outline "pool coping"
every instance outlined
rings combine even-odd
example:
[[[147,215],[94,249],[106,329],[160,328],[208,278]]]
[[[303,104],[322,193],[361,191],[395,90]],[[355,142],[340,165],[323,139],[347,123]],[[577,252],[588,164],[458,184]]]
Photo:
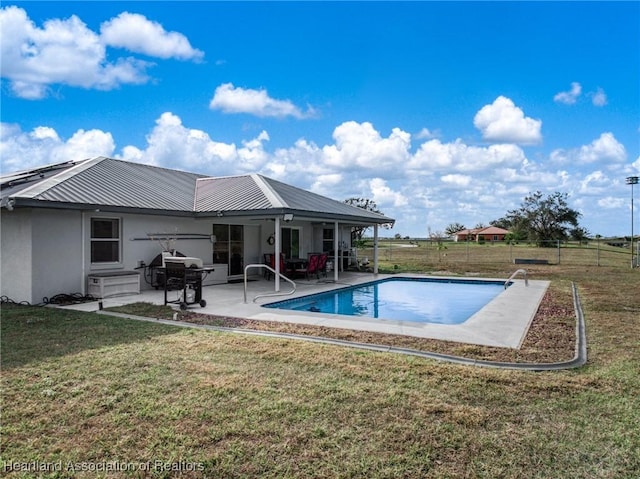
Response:
[[[203,287],[203,297],[207,301],[206,307],[193,308],[198,313],[256,320],[270,321],[392,334],[496,347],[519,348],[537,311],[539,305],[551,281],[529,279],[527,287],[523,279],[511,279],[512,285],[468,320],[459,325],[423,324],[349,317],[319,313],[263,308],[263,304],[275,302],[279,299],[294,298],[383,279],[400,277],[451,280],[488,280],[506,282],[504,278],[469,276],[449,276],[412,273],[386,274],[345,274],[339,283],[326,280],[297,281],[297,292],[287,295],[287,289],[283,288],[284,295],[279,297],[261,297],[254,301],[243,302],[242,286],[238,284],[225,284]],[[64,306],[70,309],[82,310],[87,312],[137,302],[148,302],[161,305],[164,301],[164,292],[160,290],[145,290],[136,295],[112,297],[100,301]],[[259,293],[273,293],[273,282],[262,279],[249,283],[250,298]]]
[[[345,329],[352,329],[387,334],[393,334],[497,347],[520,348],[533,319],[551,281],[512,279],[512,284],[480,310],[463,323],[454,325],[365,318],[323,313],[266,308],[262,305],[278,301],[271,298],[262,300],[259,311],[246,317],[247,319],[275,321]],[[377,279],[382,280],[390,278],[423,278],[450,281],[460,280],[469,281],[493,281],[506,282],[500,278],[474,277],[454,278],[456,277],[413,274],[399,274],[395,275],[378,275]],[[371,282],[370,277],[365,280],[354,282],[350,286]],[[291,299],[308,295],[308,293],[293,296]]]
[[[572,293],[576,319],[575,330],[575,346],[573,359],[549,363],[509,362],[475,359],[427,351],[368,343],[364,343],[323,337],[276,332],[205,325],[138,316],[110,311],[99,310],[95,313],[127,319],[158,323],[183,328],[201,329],[213,331],[291,340],[297,340],[352,348],[369,351],[391,353],[406,355],[461,365],[534,372],[548,372],[578,368],[584,366],[587,362],[587,342],[585,321],[579,296],[576,285],[572,282]]]

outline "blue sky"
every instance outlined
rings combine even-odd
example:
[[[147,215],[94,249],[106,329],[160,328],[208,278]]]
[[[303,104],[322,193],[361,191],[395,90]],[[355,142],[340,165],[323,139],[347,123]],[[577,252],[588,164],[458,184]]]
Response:
[[[471,227],[502,217],[533,191],[568,193],[570,205],[582,213],[581,224],[593,234],[612,235],[630,233],[630,189],[624,178],[640,174],[640,3],[632,2],[116,2],[4,2],[0,12],[1,70],[2,76],[0,154],[2,173],[41,165],[101,155],[218,176],[256,172],[340,200],[355,196],[374,199],[380,210],[398,221],[391,233],[420,237],[443,230],[452,222]]]

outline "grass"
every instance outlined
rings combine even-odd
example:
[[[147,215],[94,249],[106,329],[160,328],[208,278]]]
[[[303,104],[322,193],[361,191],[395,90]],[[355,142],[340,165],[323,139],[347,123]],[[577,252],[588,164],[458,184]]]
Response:
[[[535,267],[530,274],[537,279],[550,279],[560,298],[573,280],[579,287],[587,324],[590,363],[581,369],[546,374],[459,366],[412,357],[355,350],[325,345],[180,328],[49,308],[2,306],[2,403],[3,407],[1,449],[3,477],[23,478],[39,476],[31,471],[12,470],[6,466],[17,463],[60,464],[62,470],[40,471],[42,478],[91,477],[284,478],[317,477],[356,478],[637,478],[640,467],[640,398],[640,370],[638,270],[564,265]],[[422,270],[491,275],[513,265],[431,263]],[[68,464],[103,469],[116,462],[126,471],[66,471]]]
[[[609,246],[604,242],[591,241],[587,244],[569,243],[561,243],[560,247],[537,247],[524,243],[512,245],[501,243],[489,243],[481,244],[461,242],[443,242],[439,248],[436,242],[416,241],[380,240],[379,245],[379,258],[383,268],[389,271],[415,269],[422,271],[429,270],[437,266],[456,265],[460,267],[478,265],[482,265],[484,270],[499,265],[509,271],[513,271],[515,258],[536,259],[545,259],[551,264],[563,266],[582,266],[625,267],[630,266],[631,260],[630,251],[623,248]],[[359,258],[367,257],[372,261],[374,248],[370,245],[358,251]]]

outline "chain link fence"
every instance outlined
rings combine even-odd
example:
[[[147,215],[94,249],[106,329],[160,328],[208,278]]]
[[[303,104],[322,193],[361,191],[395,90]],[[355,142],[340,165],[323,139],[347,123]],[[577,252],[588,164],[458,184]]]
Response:
[[[631,242],[609,242],[605,240],[596,240],[585,242],[573,242],[549,241],[540,246],[530,243],[507,244],[503,242],[486,243],[427,240],[408,240],[380,239],[378,244],[379,250],[379,260],[383,263],[403,264],[408,263],[428,264],[443,263],[459,263],[480,264],[484,263],[503,264],[535,264],[625,267],[630,268],[632,264]],[[357,248],[355,253],[359,262],[373,261],[373,245],[368,242],[364,247]],[[638,253],[633,258],[634,265],[638,267]],[[634,243],[634,250],[638,243]]]

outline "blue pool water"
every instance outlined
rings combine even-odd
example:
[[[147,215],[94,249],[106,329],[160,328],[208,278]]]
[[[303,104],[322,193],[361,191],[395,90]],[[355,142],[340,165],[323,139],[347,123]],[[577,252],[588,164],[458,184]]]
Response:
[[[425,323],[452,324],[460,324],[464,322],[504,290],[504,282],[498,281],[408,278],[391,278],[365,284],[263,305],[269,308],[303,311]]]

